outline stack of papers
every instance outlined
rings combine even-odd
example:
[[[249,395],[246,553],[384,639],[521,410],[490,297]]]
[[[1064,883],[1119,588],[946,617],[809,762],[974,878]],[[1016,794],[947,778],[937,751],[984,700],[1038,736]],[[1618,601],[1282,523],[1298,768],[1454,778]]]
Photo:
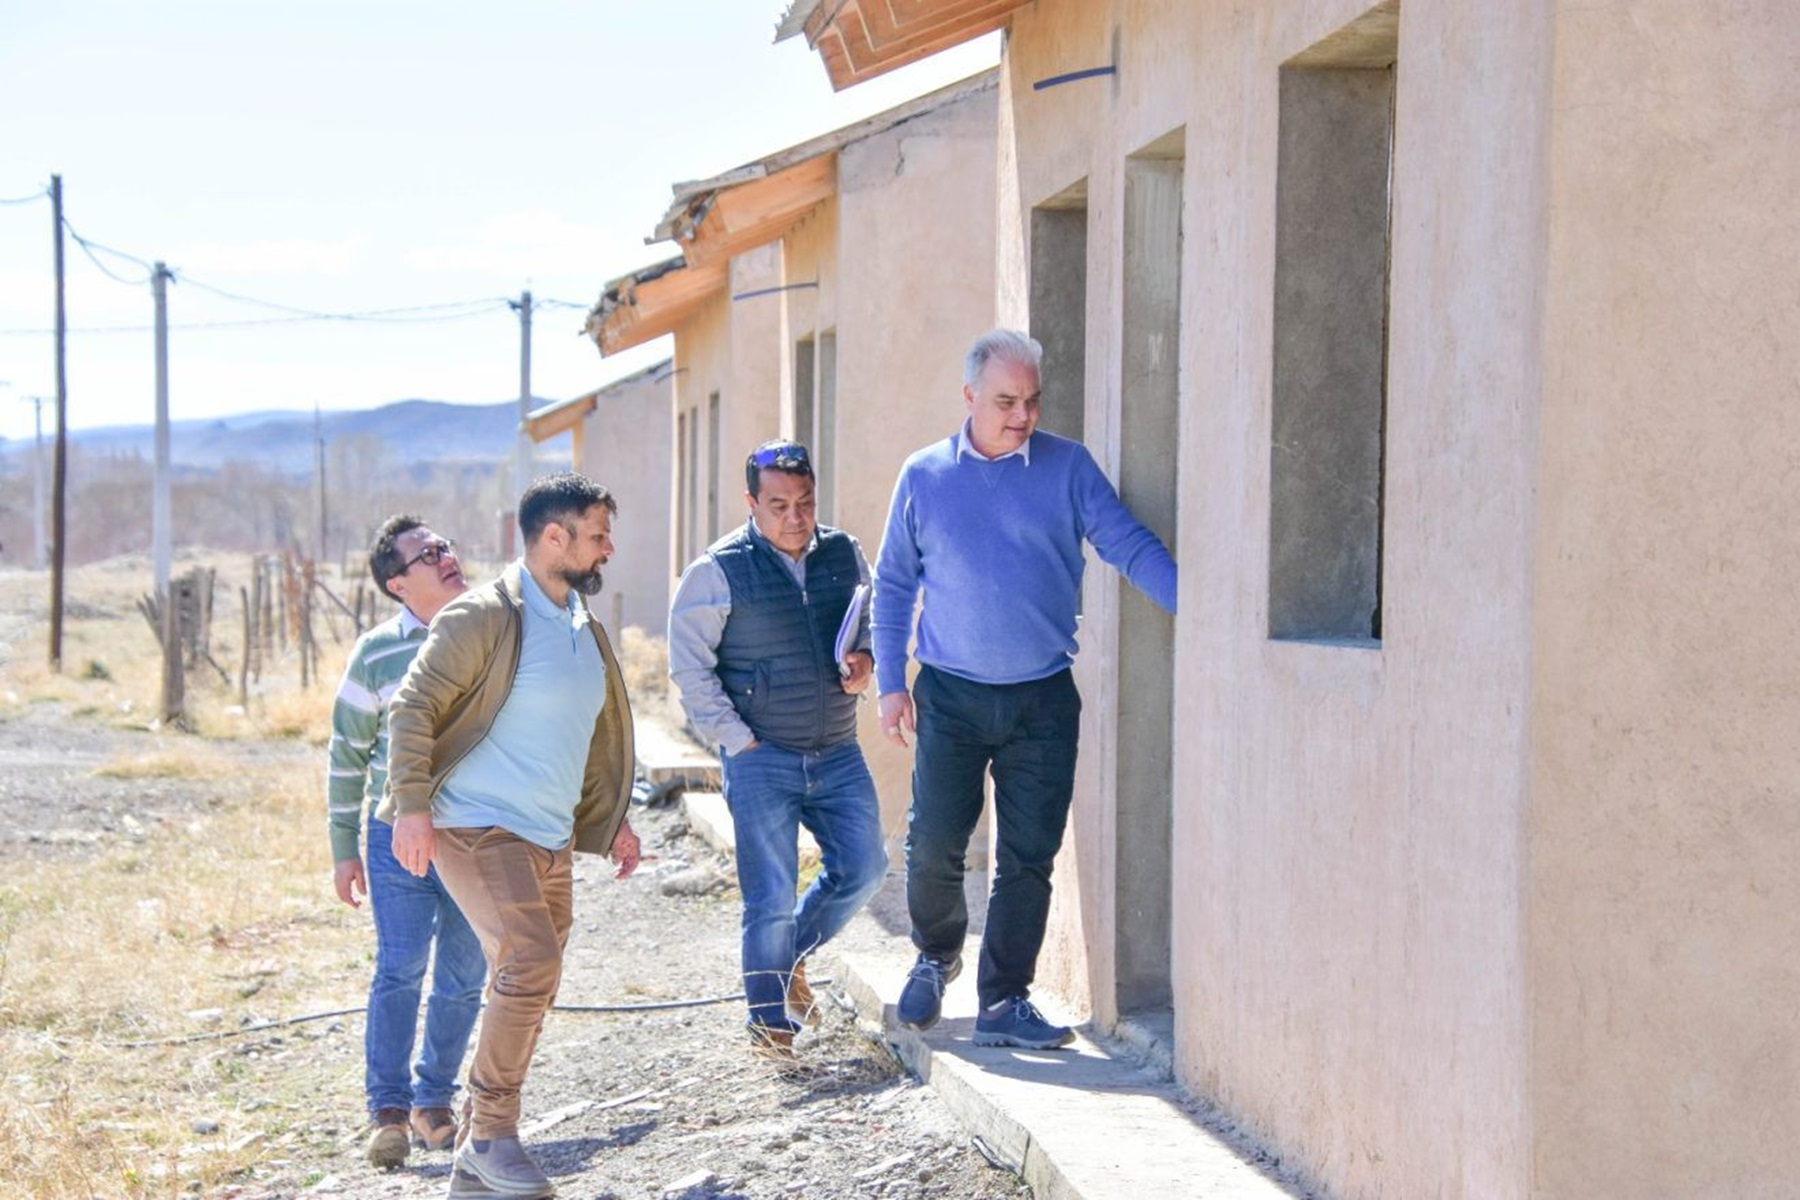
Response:
[[[859,584],[852,594],[835,640],[834,657],[839,665],[840,673],[846,676],[850,673],[847,662],[849,654],[856,650],[860,634],[863,615],[869,601],[870,587],[866,584]]]

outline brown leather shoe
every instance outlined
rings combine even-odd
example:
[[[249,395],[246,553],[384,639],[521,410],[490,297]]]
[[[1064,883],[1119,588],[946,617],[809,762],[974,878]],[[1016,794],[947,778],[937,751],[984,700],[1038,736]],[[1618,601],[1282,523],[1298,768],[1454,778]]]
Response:
[[[822,1024],[822,1014],[806,976],[804,960],[795,964],[789,978],[785,996],[785,1007],[788,1019],[813,1029]]]
[[[796,1061],[793,1049],[794,1033],[785,1030],[756,1025],[750,1027],[749,1033],[753,1051],[757,1056],[780,1065],[791,1065]]]
[[[446,1107],[413,1108],[410,1118],[410,1124],[415,1144],[432,1151],[453,1149],[458,1135],[458,1126],[452,1110]]]
[[[392,1170],[404,1165],[410,1151],[407,1109],[384,1108],[376,1111],[371,1118],[371,1133],[366,1147],[368,1160],[373,1167],[383,1170]]]

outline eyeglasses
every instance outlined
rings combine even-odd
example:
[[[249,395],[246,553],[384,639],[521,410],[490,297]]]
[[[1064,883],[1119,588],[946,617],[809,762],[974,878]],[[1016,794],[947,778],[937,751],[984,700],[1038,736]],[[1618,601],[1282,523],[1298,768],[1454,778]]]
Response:
[[[405,574],[413,565],[422,562],[430,566],[436,566],[447,556],[455,556],[456,545],[453,541],[440,539],[424,546],[417,555],[403,563],[398,574]]]
[[[771,468],[781,470],[810,469],[810,461],[806,447],[796,442],[784,440],[775,440],[758,447],[750,454],[747,465],[755,470]]]

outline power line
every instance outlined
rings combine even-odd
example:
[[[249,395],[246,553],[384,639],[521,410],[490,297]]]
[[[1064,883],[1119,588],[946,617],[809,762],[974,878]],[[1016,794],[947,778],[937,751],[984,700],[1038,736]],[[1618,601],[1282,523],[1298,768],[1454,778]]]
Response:
[[[125,285],[136,287],[149,282],[153,274],[153,269],[150,264],[134,256],[86,239],[76,231],[66,217],[63,221],[63,227],[99,270],[110,278]],[[145,277],[140,280],[126,279],[115,273],[104,264],[95,253],[96,249],[131,262],[144,269]]]
[[[314,310],[304,309],[234,293],[193,279],[184,273],[176,272],[176,278],[190,286],[232,300],[308,317],[318,318],[329,315]]]
[[[186,331],[248,328],[317,322],[418,323],[448,322],[480,315],[516,304],[508,298],[485,298],[357,311],[333,312],[302,308],[238,293],[200,281],[180,272],[170,276],[192,287],[235,302],[267,308],[288,316],[183,323],[170,328]],[[156,272],[146,260],[83,237],[65,217],[61,224],[101,273],[117,282],[134,287],[150,282]],[[146,271],[143,280],[131,280],[116,273],[99,259],[96,250],[130,262]],[[66,332],[105,334],[150,332],[154,327],[139,325],[81,327]],[[40,336],[53,332],[45,328],[0,329],[0,336]],[[586,310],[591,306],[577,302],[553,299],[536,302],[540,306]],[[34,196],[4,203],[23,203],[39,198]]]
[[[456,321],[497,311],[507,302],[497,297],[435,304],[339,313],[324,312],[290,316],[195,322],[170,325],[170,329],[183,331],[230,329],[330,322],[376,324],[420,324]],[[146,325],[118,325],[70,328],[67,332],[89,334],[148,333],[153,327]],[[51,330],[36,328],[0,329],[0,336],[40,336],[48,334]]]
[[[0,198],[0,206],[15,206],[34,202],[45,197],[48,192],[41,190],[30,195],[19,198]]]

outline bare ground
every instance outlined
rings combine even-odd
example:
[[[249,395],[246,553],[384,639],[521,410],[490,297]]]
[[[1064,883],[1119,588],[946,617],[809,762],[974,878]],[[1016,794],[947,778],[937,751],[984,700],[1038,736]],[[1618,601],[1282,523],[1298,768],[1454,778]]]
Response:
[[[879,1039],[839,1004],[828,1004],[824,1028],[799,1039],[804,1072],[785,1078],[747,1052],[741,1003],[734,1001],[631,1012],[558,1011],[550,1015],[524,1096],[528,1138],[565,1199],[805,1197],[990,1198],[1029,1196],[1015,1176],[989,1165],[931,1091],[905,1076]],[[113,1051],[117,1082],[107,1111],[76,1111],[71,1118],[93,1134],[131,1128],[135,1112],[182,1093],[192,1138],[120,1170],[94,1171],[93,1196],[200,1195],[245,1200],[297,1197],[411,1198],[442,1195],[450,1156],[417,1151],[403,1171],[379,1174],[362,1162],[361,1012],[288,1024],[262,1024],[360,1004],[368,967],[367,909],[353,915],[336,905],[321,871],[316,909],[300,913],[258,952],[286,957],[245,972],[240,1004],[223,1011],[140,1014],[146,1034],[204,1040]],[[737,992],[738,897],[727,864],[689,834],[676,810],[639,808],[632,814],[651,856],[633,879],[615,882],[604,862],[578,857],[575,926],[559,1005],[570,1007],[704,1000]],[[162,753],[181,735],[133,732],[51,703],[0,717],[0,844],[7,859],[97,855],[113,842],[154,836],[158,824],[201,819],[226,832],[234,806],[256,803],[232,779],[116,778],[95,770],[120,756]],[[322,773],[321,750],[295,742],[241,739],[228,752],[297,772]],[[311,954],[304,972],[320,1001],[302,1006],[292,993],[261,985]],[[243,1165],[225,1182],[193,1165],[225,1153]],[[220,929],[213,936],[223,950],[255,933]]]

